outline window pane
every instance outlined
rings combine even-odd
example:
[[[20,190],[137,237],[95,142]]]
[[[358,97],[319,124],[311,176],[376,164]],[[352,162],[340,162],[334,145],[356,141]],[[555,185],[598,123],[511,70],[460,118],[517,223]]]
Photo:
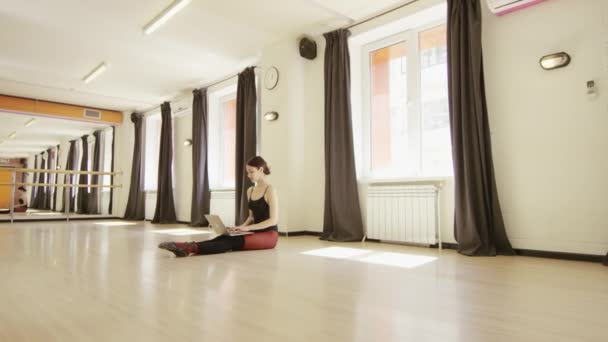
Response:
[[[419,33],[419,43],[421,70],[420,69],[421,93],[422,139],[421,143],[422,163],[422,176],[446,176],[453,175],[449,119],[447,71],[446,25],[444,24]]]
[[[144,146],[145,150],[145,172],[144,191],[157,191],[157,185],[159,153],[160,142],[161,124],[160,115],[152,115],[146,117],[145,134],[145,142]]]
[[[102,132],[103,152],[104,153],[103,158],[103,172],[111,172],[112,154],[112,146],[113,132],[111,128],[105,130]],[[111,185],[111,175],[102,175],[102,185]],[[111,188],[102,188],[102,192],[109,192]]]
[[[223,127],[222,138],[223,142],[222,161],[223,168],[222,177],[222,186],[228,188],[235,188],[235,161],[236,125],[236,99],[234,98],[222,102],[222,120]]]
[[[417,128],[412,119],[408,117],[407,100],[408,96],[407,77],[407,46],[405,41],[370,52],[371,93],[371,168],[373,174],[391,176],[415,174],[418,166],[416,151],[418,142],[412,139],[417,137]]]

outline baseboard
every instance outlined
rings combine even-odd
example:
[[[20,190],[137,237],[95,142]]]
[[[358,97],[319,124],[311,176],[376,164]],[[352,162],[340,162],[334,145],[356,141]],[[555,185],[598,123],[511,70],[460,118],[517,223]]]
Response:
[[[67,218],[39,218],[37,219],[27,219],[13,220],[13,223],[30,222],[41,222],[62,221],[67,222]],[[92,217],[86,218],[81,218],[71,217],[70,216],[69,221],[85,221],[90,220],[88,221],[96,220],[94,221],[101,220],[122,220],[122,218],[116,217],[110,217],[90,218]],[[0,219],[0,223],[11,223],[10,219]]]
[[[282,236],[321,236],[322,233],[320,232],[306,231],[291,231],[287,232],[279,232],[279,235]]]
[[[524,249],[514,249],[517,256],[535,257],[546,258],[563,260],[578,261],[601,263],[606,260],[608,260],[608,256],[600,255],[581,254],[549,251],[532,250]],[[288,236],[320,236],[322,232],[300,231],[289,232]],[[456,250],[458,249],[458,243],[447,243],[445,242],[441,244],[443,249]],[[380,243],[383,241],[376,239],[366,239],[365,242],[375,242]],[[438,248],[438,244],[432,245],[428,247],[432,248]],[[286,236],[287,234],[281,231],[280,236]]]
[[[574,253],[570,253],[549,251],[533,250],[513,248],[517,256],[535,257],[546,258],[554,259],[576,261],[595,262],[602,262],[605,256],[599,255],[580,254]],[[449,249],[458,250],[458,243],[442,243],[442,248]],[[432,248],[438,248],[438,245],[433,245]]]
[[[585,254],[571,253],[548,251],[533,250],[523,249],[514,249],[517,255],[531,257],[537,257],[555,259],[576,261],[595,262],[601,263],[604,259],[604,255],[595,255]]]
[[[442,249],[457,250],[458,248],[458,244],[456,243],[452,243],[442,242]],[[431,245],[430,248],[439,248],[439,245],[437,244],[433,244],[435,245]]]

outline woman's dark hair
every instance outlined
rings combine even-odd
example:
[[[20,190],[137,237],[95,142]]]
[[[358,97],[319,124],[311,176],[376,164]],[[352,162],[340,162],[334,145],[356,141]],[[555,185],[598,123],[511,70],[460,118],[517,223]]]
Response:
[[[263,168],[263,170],[264,174],[269,175],[271,174],[270,169],[267,164],[265,160],[260,156],[256,156],[254,157],[253,157],[247,161],[246,165],[253,167],[259,168]]]

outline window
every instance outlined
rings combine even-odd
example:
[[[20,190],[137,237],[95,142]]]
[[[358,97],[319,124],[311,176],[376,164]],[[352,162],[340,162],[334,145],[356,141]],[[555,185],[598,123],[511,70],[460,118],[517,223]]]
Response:
[[[448,176],[452,175],[451,147],[448,109],[446,25],[441,24],[409,30],[363,46],[362,50],[363,82],[364,94],[363,98],[361,135],[354,137],[369,143],[359,143],[363,153],[363,173],[365,178],[390,178]]]
[[[88,171],[92,171],[92,166],[94,155],[94,149],[95,139],[93,135],[89,135],[87,138],[88,157],[87,164],[87,169]],[[87,178],[87,184],[90,185],[92,184],[92,175],[88,173]],[[90,192],[91,190],[91,186],[87,187],[87,191]]]
[[[209,94],[209,151],[209,168],[210,188],[214,190],[235,188],[235,161],[236,129],[236,86],[233,85]]]
[[[160,113],[155,113],[157,114],[148,115],[144,118],[145,122],[144,133],[145,137],[144,150],[145,148],[144,161],[145,168],[144,179],[144,191],[157,191],[159,159],[160,138],[161,132],[161,118]]]
[[[420,111],[422,120],[421,135],[421,175],[436,176],[447,176],[453,174],[453,167],[451,155],[451,144],[449,118],[447,68],[446,24],[419,31],[419,49],[421,56],[424,54],[429,56],[428,61],[421,63],[420,72]]]
[[[103,144],[103,172],[111,172],[112,160],[112,152],[113,129],[111,128],[103,130],[101,135]],[[111,185],[111,175],[102,175],[102,185]],[[102,192],[109,192],[111,188],[102,187]]]

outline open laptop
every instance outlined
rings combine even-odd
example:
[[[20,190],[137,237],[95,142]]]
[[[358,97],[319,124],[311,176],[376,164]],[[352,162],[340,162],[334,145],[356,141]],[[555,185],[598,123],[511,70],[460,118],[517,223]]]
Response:
[[[207,220],[209,223],[209,227],[214,230],[217,235],[221,235],[238,236],[242,235],[253,234],[253,232],[241,232],[229,233],[219,216],[215,215],[204,215]]]

